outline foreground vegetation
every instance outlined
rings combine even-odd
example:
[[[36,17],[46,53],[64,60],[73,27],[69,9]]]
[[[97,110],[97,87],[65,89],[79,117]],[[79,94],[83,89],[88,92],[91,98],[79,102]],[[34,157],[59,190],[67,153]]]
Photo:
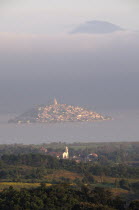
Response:
[[[54,185],[50,187],[46,187],[45,184],[40,184],[42,185],[34,189],[26,189],[16,190],[11,187],[0,192],[0,209],[3,210],[30,209],[34,210],[41,209],[41,210],[46,209],[68,210],[69,209],[77,210],[80,209],[105,210],[109,210],[119,209],[121,210],[128,209],[130,210],[139,208],[139,201],[137,200],[130,203],[127,208],[125,201],[118,197],[114,197],[110,191],[106,189],[102,188],[94,188],[88,187],[84,185],[80,187],[76,187],[65,184]]]
[[[139,143],[92,143],[86,144],[76,143],[69,145],[64,144],[66,143],[54,143],[47,145],[0,145],[0,209],[139,209],[137,200],[139,197]],[[59,152],[63,151],[65,146],[69,147],[70,157],[83,157],[82,161],[78,162],[72,158],[67,160],[54,157],[49,155],[40,149],[42,146],[46,148],[50,151]],[[87,154],[94,152],[97,154],[98,158],[86,160]],[[24,200],[22,196],[22,195],[24,195]]]

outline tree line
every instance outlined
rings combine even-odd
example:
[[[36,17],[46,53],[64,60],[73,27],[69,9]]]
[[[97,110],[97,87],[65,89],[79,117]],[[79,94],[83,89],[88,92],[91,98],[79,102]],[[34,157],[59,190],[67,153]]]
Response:
[[[132,210],[139,209],[139,200],[132,201],[127,207],[126,202],[119,197],[114,197],[112,193],[108,190],[103,188],[99,188],[97,187],[93,188],[83,185],[79,188],[71,186],[64,183],[60,185],[53,185],[50,187],[46,187],[45,184],[41,184],[40,187],[33,189],[27,189],[15,190],[12,186],[0,192],[0,210],[26,210],[30,209],[35,210],[43,210],[47,209],[54,210],[110,210]]]

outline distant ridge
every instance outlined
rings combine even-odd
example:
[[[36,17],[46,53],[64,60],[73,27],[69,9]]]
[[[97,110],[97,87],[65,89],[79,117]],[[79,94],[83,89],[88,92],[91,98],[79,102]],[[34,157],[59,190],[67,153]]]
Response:
[[[118,31],[123,31],[124,29],[119,26],[106,21],[96,20],[92,20],[94,21],[89,21],[82,24],[78,26],[74,29],[73,30],[71,33],[75,34],[78,33],[96,34],[103,34],[112,33]]]
[[[109,117],[105,117],[100,114],[78,106],[74,106],[65,104],[59,104],[56,99],[54,99],[54,103],[50,105],[42,106],[38,106],[33,108],[22,114],[14,119],[11,119],[7,122],[12,123],[41,123],[60,122],[82,122],[87,121],[102,120],[106,120],[110,119]]]

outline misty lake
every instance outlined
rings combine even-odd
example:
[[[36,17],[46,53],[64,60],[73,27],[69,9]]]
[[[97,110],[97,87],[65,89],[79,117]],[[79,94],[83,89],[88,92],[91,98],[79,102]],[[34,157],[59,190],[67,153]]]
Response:
[[[109,114],[113,117],[113,120],[103,121],[85,122],[71,123],[67,122],[67,123],[43,124],[8,124],[7,122],[11,115],[0,115],[0,144],[11,144],[15,143],[26,144],[37,144],[55,142],[66,142],[70,143],[75,142],[108,142],[113,141],[111,142],[130,141],[139,141],[139,110],[135,111],[114,112]]]

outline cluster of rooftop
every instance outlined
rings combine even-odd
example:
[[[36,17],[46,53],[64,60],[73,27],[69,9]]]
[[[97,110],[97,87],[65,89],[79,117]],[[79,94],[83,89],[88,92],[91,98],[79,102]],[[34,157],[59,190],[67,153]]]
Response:
[[[47,154],[48,155],[55,157],[59,159],[69,159],[69,154],[68,147],[65,147],[65,151],[63,152],[62,152],[48,151],[46,148],[42,147],[41,146],[40,151],[41,151]]]
[[[98,160],[99,156],[98,158],[98,154],[94,153],[90,153],[82,154],[82,152],[77,154],[74,154],[73,152],[73,154],[69,156],[69,150],[67,146],[66,145],[65,150],[64,152],[56,151],[49,151],[49,149],[44,148],[46,147],[42,147],[41,146],[40,151],[48,155],[55,157],[59,159],[68,159],[73,160],[78,163],[82,162],[81,161],[85,162],[90,161],[94,161]]]
[[[74,106],[65,104],[59,104],[56,99],[55,99],[53,104],[46,106],[39,106],[30,110],[27,112],[15,118],[16,119],[9,120],[9,122],[14,123],[33,123],[37,122],[38,123],[57,122],[76,122],[80,121],[81,122],[86,121],[103,120],[110,119],[110,118],[102,116],[102,115],[97,113],[78,106]]]
[[[101,115],[95,112],[89,111],[81,107],[77,106],[68,105],[64,104],[58,104],[58,103],[55,98],[54,103],[55,104],[53,104],[49,106],[41,107],[38,108],[39,113],[38,116],[37,121],[44,122],[49,122],[53,121],[57,122],[74,121],[87,121],[100,120],[104,120],[105,118]]]

